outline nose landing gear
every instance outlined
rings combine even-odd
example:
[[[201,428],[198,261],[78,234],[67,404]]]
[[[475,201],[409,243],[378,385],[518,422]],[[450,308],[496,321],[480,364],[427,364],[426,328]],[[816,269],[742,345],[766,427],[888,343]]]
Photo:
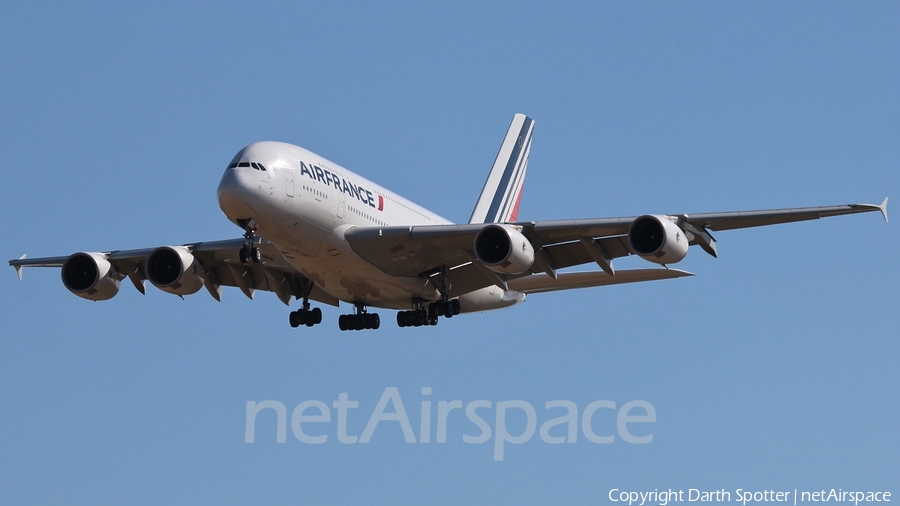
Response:
[[[239,256],[240,262],[245,264],[251,261],[256,264],[262,261],[261,252],[259,248],[259,238],[255,233],[257,229],[256,224],[253,220],[241,220],[245,230],[243,247],[239,252]]]

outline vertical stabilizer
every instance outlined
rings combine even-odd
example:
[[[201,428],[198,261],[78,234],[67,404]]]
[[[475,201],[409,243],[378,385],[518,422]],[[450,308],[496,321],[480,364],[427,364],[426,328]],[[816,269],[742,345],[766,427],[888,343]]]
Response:
[[[491,223],[512,222],[518,220],[518,213],[526,171],[532,136],[534,121],[522,114],[516,114],[514,117],[489,174],[471,217],[468,223]]]

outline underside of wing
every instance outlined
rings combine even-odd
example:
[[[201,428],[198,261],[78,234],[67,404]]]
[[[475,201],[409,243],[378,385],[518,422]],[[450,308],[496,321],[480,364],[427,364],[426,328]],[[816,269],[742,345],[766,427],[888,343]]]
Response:
[[[145,283],[148,279],[154,286],[166,292],[181,296],[193,294],[205,287],[214,298],[221,301],[221,286],[238,287],[251,300],[257,290],[274,292],[284,304],[289,304],[292,297],[301,298],[305,295],[320,302],[337,306],[339,301],[315,285],[284,259],[275,243],[263,241],[258,245],[261,254],[260,262],[241,263],[240,252],[244,245],[243,239],[222,241],[193,243],[180,246],[101,252],[81,252],[68,256],[29,259],[25,257],[8,262],[21,274],[22,267],[60,267],[64,285],[76,295],[92,300],[106,300],[118,292],[120,282],[127,277],[140,293],[145,293]]]
[[[549,279],[559,279],[558,270],[594,262],[612,279],[620,275],[612,267],[613,259],[635,254],[658,264],[674,263],[683,258],[688,245],[699,245],[711,255],[716,256],[716,242],[710,232],[810,220],[839,215],[879,211],[887,218],[886,199],[881,205],[863,204],[717,213],[654,215],[590,219],[525,222],[506,224],[461,224],[426,226],[378,227],[360,227],[348,230],[345,237],[355,252],[376,267],[391,275],[412,277],[416,276],[427,277],[445,271],[453,283],[450,292],[453,296],[490,285],[506,287],[538,274],[544,274]],[[478,238],[485,228],[506,229],[511,236],[525,237],[534,253],[524,270],[511,272],[479,261]],[[641,242],[632,225],[642,220],[646,223],[657,223],[661,234],[671,233],[674,240],[687,239],[679,255],[646,254],[632,246]],[[656,240],[654,228],[645,227],[649,239]]]
[[[885,198],[881,205],[867,204],[851,204],[847,205],[749,211],[710,213],[703,213],[683,215],[687,221],[696,226],[706,228],[713,231],[720,231],[811,220],[834,216],[879,211],[887,223],[887,203],[889,199]]]
[[[690,272],[674,269],[658,269],[641,269],[618,271],[614,276],[602,271],[587,272],[559,273],[556,279],[546,274],[539,274],[512,280],[508,282],[509,289],[529,294],[572,289],[668,279],[672,279],[694,275]]]

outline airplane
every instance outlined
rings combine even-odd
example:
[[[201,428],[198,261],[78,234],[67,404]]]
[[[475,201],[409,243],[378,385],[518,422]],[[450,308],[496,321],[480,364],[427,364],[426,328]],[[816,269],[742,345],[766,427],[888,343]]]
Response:
[[[273,292],[288,307],[294,297],[301,307],[288,315],[291,327],[311,327],[322,322],[322,311],[309,301],[340,307],[340,302],[351,304],[355,311],[338,316],[340,330],[379,329],[381,317],[368,308],[396,309],[398,327],[431,326],[459,314],[504,308],[523,302],[528,295],[561,290],[684,277],[693,273],[667,267],[684,259],[692,244],[717,258],[716,242],[711,232],[809,220],[840,215],[880,211],[887,223],[887,197],[880,205],[864,204],[699,214],[649,214],[641,216],[547,221],[517,221],[534,126],[532,118],[515,114],[467,224],[456,224],[304,148],[281,142],[255,142],[240,150],[227,166],[217,188],[217,200],[226,217],[244,231],[243,238],[144,249],[101,252],[83,251],[67,256],[9,260],[21,280],[23,267],[60,267],[63,285],[73,294],[92,301],[107,300],[115,296],[126,276],[143,295],[146,281],[162,291],[183,297],[204,288],[220,302],[222,285],[237,287],[251,300],[257,290]],[[615,271],[613,260],[634,254],[660,267]],[[599,269],[573,273],[566,268],[595,263]]]

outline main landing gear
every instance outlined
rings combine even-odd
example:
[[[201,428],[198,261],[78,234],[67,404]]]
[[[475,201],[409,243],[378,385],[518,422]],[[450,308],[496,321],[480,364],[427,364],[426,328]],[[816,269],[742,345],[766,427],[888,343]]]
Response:
[[[304,325],[311,327],[322,322],[322,313],[320,308],[313,308],[311,309],[301,309],[290,313],[289,317],[290,325],[294,328]]]
[[[423,302],[418,303],[416,309],[409,311],[401,311],[397,313],[397,322],[399,327],[417,327],[426,325],[430,326],[437,325],[440,315],[449,318],[460,313],[460,302],[456,299],[451,300],[436,302],[427,305],[427,309]]]
[[[377,329],[380,327],[380,316],[375,313],[370,314],[366,312],[365,305],[356,302],[356,313],[352,314],[340,315],[338,320],[340,331],[352,330]]]
[[[259,263],[262,259],[259,247],[259,238],[255,235],[256,227],[251,225],[249,220],[244,226],[245,230],[243,247],[239,252],[239,256],[240,262],[245,264],[251,261],[254,263]]]
[[[302,307],[296,311],[292,311],[289,315],[289,322],[292,328],[296,328],[302,325],[306,325],[307,327],[311,327],[322,322],[322,312],[320,308],[310,308],[309,297],[313,287],[312,282],[304,278],[302,282]]]

